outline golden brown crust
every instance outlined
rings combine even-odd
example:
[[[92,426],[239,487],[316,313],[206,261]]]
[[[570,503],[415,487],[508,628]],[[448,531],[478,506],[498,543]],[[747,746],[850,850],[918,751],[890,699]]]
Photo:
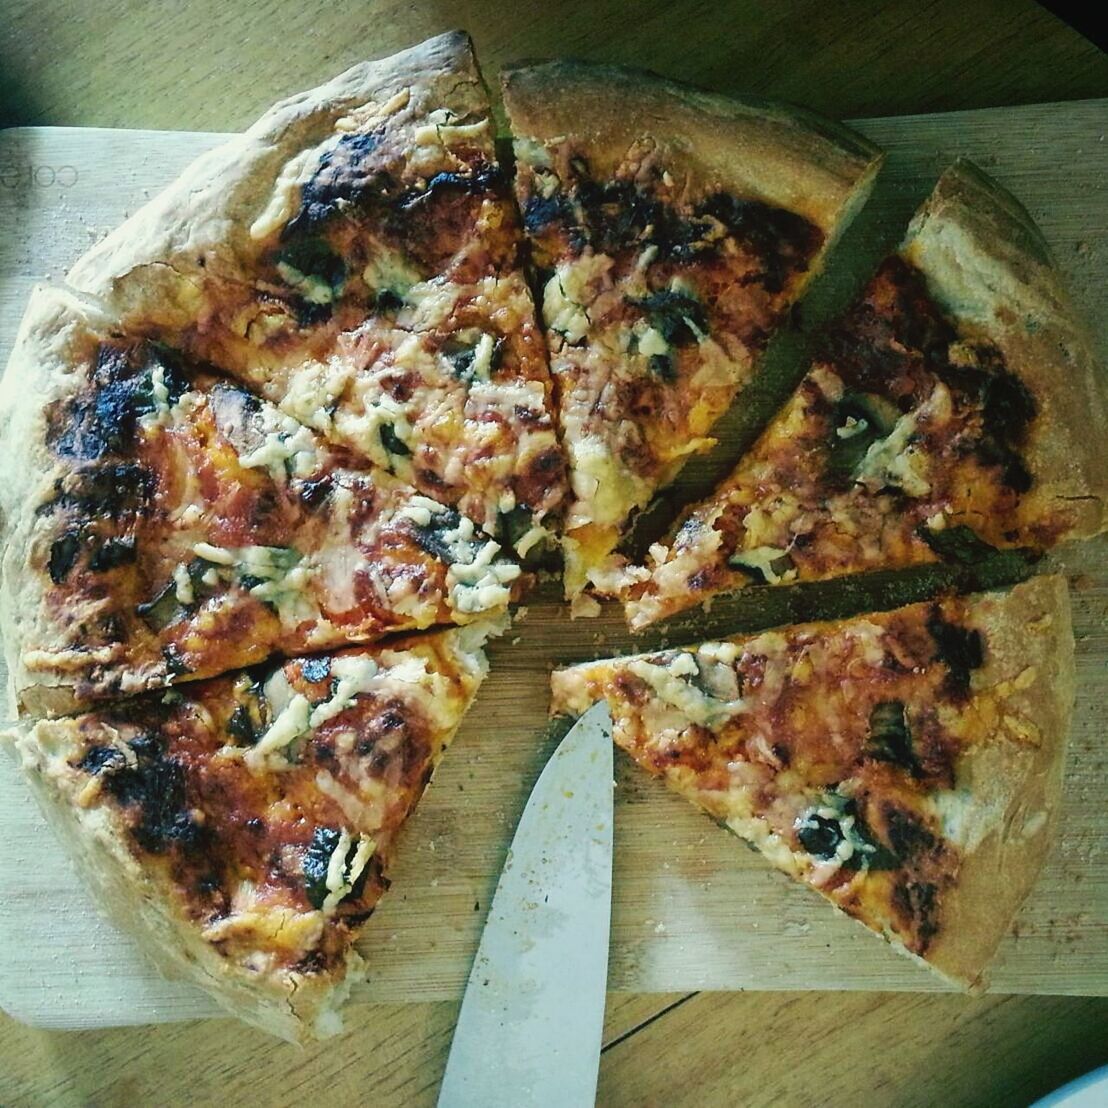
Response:
[[[1077,316],[1049,250],[1033,220],[1013,196],[970,163],[962,159],[943,175],[928,201],[912,221],[900,254],[924,273],[930,292],[967,335],[979,334],[1000,348],[1008,367],[1030,390],[1038,407],[1031,437],[1022,452],[1035,481],[1020,510],[1029,518],[1059,518],[1061,538],[1086,538],[1108,528],[1108,453],[1102,446],[1108,435],[1108,373],[1095,363],[1087,330]]]
[[[1069,595],[1063,576],[1040,576],[1005,593],[984,594],[971,607],[972,620],[990,644],[985,666],[974,677],[974,689],[998,689],[1002,716],[999,725],[1031,730],[1033,745],[1017,748],[1009,741],[973,745],[958,767],[958,788],[969,788],[972,801],[970,821],[981,821],[967,829],[972,845],[965,851],[957,882],[944,899],[944,927],[926,956],[929,964],[957,984],[977,990],[984,987],[984,970],[1034,883],[1054,843],[1061,798],[1061,784],[1075,689],[1074,656]],[[1034,678],[1025,684],[1019,678],[1031,670]]]
[[[637,70],[569,61],[555,61],[522,68],[509,68],[502,73],[502,94],[514,135],[542,143],[569,135],[587,151],[594,176],[603,180],[622,161],[631,146],[645,138],[660,148],[662,164],[688,172],[693,187],[720,189],[799,213],[818,225],[830,238],[864,201],[882,159],[879,150],[855,132],[797,107],[753,99],[739,99],[708,93]]]

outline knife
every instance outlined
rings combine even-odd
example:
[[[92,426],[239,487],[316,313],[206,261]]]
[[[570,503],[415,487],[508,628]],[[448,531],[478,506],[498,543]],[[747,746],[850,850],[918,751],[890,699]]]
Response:
[[[538,779],[518,825],[498,883],[465,992],[438,1101],[439,1108],[517,1108],[525,1105],[570,1108],[595,1104],[606,990],[610,917],[613,808],[612,724],[606,701],[591,707],[564,737]]]

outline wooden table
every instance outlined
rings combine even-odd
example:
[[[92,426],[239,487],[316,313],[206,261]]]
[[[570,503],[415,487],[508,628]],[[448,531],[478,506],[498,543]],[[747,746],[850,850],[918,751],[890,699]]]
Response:
[[[1108,95],[1108,57],[1028,0],[912,0],[880,4],[817,0],[732,0],[665,5],[647,0],[546,0],[533,6],[477,0],[417,4],[406,0],[259,0],[232,6],[220,0],[181,0],[173,5],[124,0],[5,0],[0,29],[0,124],[58,124],[221,130],[243,127],[273,100],[367,56],[376,56],[456,25],[472,31],[489,77],[511,58],[560,54],[643,65],[707,87],[793,99],[838,117],[932,111]],[[958,1104],[1025,1103],[1108,1059],[1108,999],[857,993],[706,994],[610,996],[598,1098],[603,1105],[802,1103]],[[27,1029],[0,1014],[0,1105],[290,1104],[315,1095],[330,1104],[433,1104],[458,1007],[456,1003],[352,1007],[345,1037],[302,1051],[225,1020],[68,1034]]]

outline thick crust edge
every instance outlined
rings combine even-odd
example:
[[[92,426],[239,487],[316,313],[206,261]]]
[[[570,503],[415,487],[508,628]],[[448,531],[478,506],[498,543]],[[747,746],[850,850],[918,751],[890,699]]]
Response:
[[[1036,482],[1024,502],[1029,518],[1059,518],[1064,538],[1086,538],[1108,528],[1108,453],[1102,447],[1108,436],[1108,373],[1095,363],[1089,334],[1077,316],[1049,250],[1032,218],[1012,195],[965,159],[946,171],[910,226],[900,253],[923,273],[935,298],[971,337],[975,332],[999,347],[1009,368],[1025,383],[1035,399],[1038,415],[1024,454]]]
[[[30,553],[35,539],[38,506],[49,496],[55,478],[60,476],[58,460],[47,447],[47,408],[79,390],[85,382],[78,368],[91,336],[108,334],[112,322],[97,307],[64,290],[39,285],[33,290],[0,385],[0,437],[14,460],[0,485],[0,534],[4,543],[0,563],[0,632],[8,665],[10,706],[46,715],[73,711],[78,704],[70,688],[44,685],[28,671],[22,655],[28,642],[48,643],[52,638],[43,600],[44,578],[31,567]]]
[[[970,788],[975,805],[966,831],[970,839],[957,884],[945,900],[943,930],[926,957],[929,964],[958,985],[978,992],[985,987],[984,970],[1035,882],[1054,842],[1061,804],[1062,777],[1075,692],[1074,647],[1068,589],[1063,576],[1040,576],[1004,592],[978,596],[970,609],[971,621],[981,629],[990,650],[984,667],[973,678],[974,689],[993,689],[1033,670],[1034,680],[1005,697],[1003,713],[1033,727],[1039,741],[1013,757],[1011,743],[999,740],[976,747],[962,760],[957,771],[959,784]]]
[[[569,61],[555,61],[502,71],[502,94],[514,137],[546,143],[570,134],[585,150],[596,173],[611,172],[633,144],[647,137],[664,151],[668,165],[686,168],[710,187],[722,188],[803,214],[823,229],[829,243],[864,202],[883,157],[879,150],[857,133],[801,108],[755,99],[739,99],[705,92],[634,69]]]

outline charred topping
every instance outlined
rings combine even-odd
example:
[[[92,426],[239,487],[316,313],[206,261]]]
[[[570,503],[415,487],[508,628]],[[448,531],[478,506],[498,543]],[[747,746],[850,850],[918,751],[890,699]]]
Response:
[[[378,166],[372,156],[380,144],[381,136],[378,132],[344,134],[333,148],[324,153],[312,177],[302,188],[300,209],[282,232],[283,238],[314,232],[332,216],[349,204],[364,203],[370,196],[382,193],[391,185],[391,177]]]
[[[823,243],[823,233],[816,225],[796,213],[752,200],[741,200],[728,193],[718,192],[698,206],[697,213],[719,220],[738,241],[760,259],[763,268],[757,278],[767,291],[774,294],[781,292],[792,274],[806,270],[810,259]]]
[[[106,771],[115,771],[126,765],[126,758],[122,751],[113,746],[90,746],[85,752],[82,758],[77,764],[76,768],[85,773],[93,775]]]
[[[913,775],[918,773],[919,765],[914,749],[903,702],[898,701],[884,701],[875,705],[871,713],[869,723],[869,733],[865,746],[865,754],[870,758],[897,766]]]
[[[503,190],[507,181],[499,166],[486,163],[478,163],[472,167],[468,173],[442,172],[435,174],[423,188],[411,189],[402,194],[396,202],[397,207],[404,212],[409,212],[426,204],[434,197],[445,192],[456,191],[472,195]]]
[[[653,328],[659,331],[668,344],[678,346],[691,345],[697,341],[697,331],[705,335],[709,329],[708,321],[703,305],[694,297],[686,293],[668,290],[661,290],[640,298],[627,297],[627,303],[642,310]]]
[[[191,668],[184,659],[179,648],[174,644],[170,643],[163,647],[162,654],[169,674],[173,676],[181,676],[191,672]]]
[[[916,534],[937,554],[944,560],[966,565],[974,565],[990,555],[997,553],[995,548],[980,538],[970,527],[963,525],[934,530],[923,524],[916,529]]]
[[[761,262],[757,272],[750,277],[773,295],[782,291],[793,273],[804,271],[823,241],[823,232],[801,215],[754,200],[743,200],[721,191],[702,200],[690,211],[682,212],[631,180],[599,182],[592,177],[585,158],[571,158],[567,188],[548,197],[533,194],[524,205],[524,225],[532,234],[556,222],[567,230],[571,246],[576,252],[587,246],[612,255],[637,244],[656,244],[662,257],[682,263],[719,254],[719,226]]]
[[[134,563],[136,556],[136,541],[133,536],[109,537],[95,547],[89,561],[89,568],[95,571],[106,571],[119,566]]]
[[[934,659],[944,664],[949,671],[944,684],[953,695],[968,696],[971,671],[982,666],[984,662],[984,641],[978,629],[968,629],[944,619],[940,609],[936,606],[932,610],[927,622],[927,629],[937,646]]]
[[[428,525],[412,524],[411,532],[416,542],[422,549],[433,557],[448,564],[453,562],[453,552],[443,533],[457,529],[460,521],[459,513],[453,509],[448,508],[434,515]]]
[[[892,894],[892,903],[899,913],[910,922],[915,933],[915,939],[908,947],[918,954],[924,953],[939,930],[939,903],[937,886],[932,883],[905,879],[895,884]]]
[[[96,464],[82,467],[55,482],[55,496],[36,510],[39,514],[70,508],[82,513],[96,512],[110,515],[114,519],[125,513],[141,513],[148,505],[154,493],[155,475],[136,463],[128,463]]]
[[[886,804],[883,810],[885,833],[891,847],[900,858],[907,859],[917,858],[933,851],[939,846],[938,840],[926,826],[910,812],[894,804]]]
[[[75,563],[81,548],[81,532],[77,528],[65,532],[52,543],[48,563],[48,569],[52,582],[57,585],[63,582]]]
[[[956,331],[931,298],[922,274],[897,255],[883,263],[860,301],[824,335],[822,358],[832,365],[851,391],[883,395],[904,410],[930,395],[937,377],[957,396],[980,409],[980,427],[964,448],[984,465],[997,468],[1002,484],[1019,494],[1031,488],[1032,478],[1019,452],[1038,410],[1035,399],[1025,385],[1007,369],[1002,353],[992,345],[961,343]]]
[[[201,826],[196,823],[188,810],[185,768],[166,753],[164,742],[158,735],[146,734],[138,737],[129,744],[136,757],[136,765],[119,767],[104,778],[104,789],[123,807],[127,809],[133,820],[132,833],[141,848],[151,853],[160,854],[173,847],[192,854],[201,848],[205,837]]]
[[[328,894],[326,879],[331,858],[341,839],[341,830],[329,827],[316,827],[311,840],[305,851],[302,863],[305,891],[311,906],[317,909],[321,908]],[[355,848],[352,845],[346,861],[348,864]]]
[[[174,404],[189,387],[187,379],[173,358],[166,352],[147,346],[130,349],[103,343],[98,350],[89,388],[85,393],[49,413],[54,451],[60,455],[89,460],[97,459],[109,453],[119,453],[131,445],[139,418],[156,410],[157,402],[154,395],[153,371],[160,367],[169,405]]]

